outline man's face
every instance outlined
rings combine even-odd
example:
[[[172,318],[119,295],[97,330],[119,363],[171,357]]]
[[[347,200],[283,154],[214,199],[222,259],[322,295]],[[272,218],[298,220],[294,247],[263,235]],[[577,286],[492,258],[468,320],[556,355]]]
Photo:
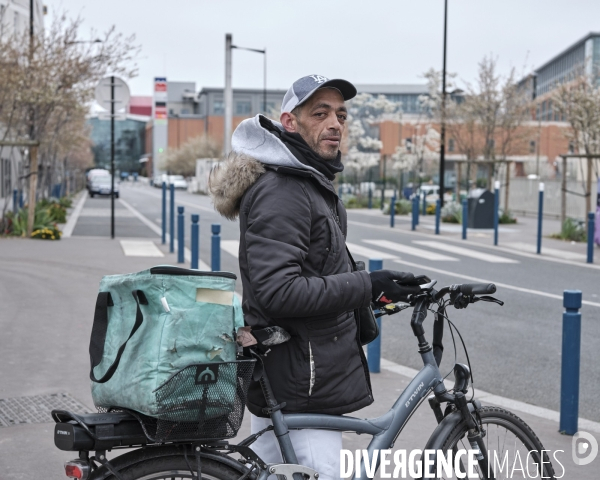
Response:
[[[327,160],[335,160],[339,151],[347,117],[347,110],[342,96],[338,90],[327,88],[317,90],[303,105],[299,115],[287,114],[291,116],[285,122],[282,114],[282,122],[286,130],[299,133],[307,143],[318,155]]]

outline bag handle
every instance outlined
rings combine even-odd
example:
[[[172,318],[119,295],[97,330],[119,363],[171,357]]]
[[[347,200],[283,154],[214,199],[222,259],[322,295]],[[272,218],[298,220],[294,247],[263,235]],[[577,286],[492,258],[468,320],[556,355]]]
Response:
[[[136,302],[136,319],[133,327],[126,341],[120,347],[114,361],[103,376],[98,380],[94,373],[94,368],[100,364],[102,360],[108,324],[108,306],[114,306],[110,292],[100,292],[97,299],[91,336],[89,349],[91,364],[90,375],[90,379],[97,383],[105,383],[113,376],[118,366],[124,350],[129,340],[135,333],[143,323],[143,315],[140,308],[140,304],[147,305],[148,303],[147,299],[141,290],[134,290],[132,294]]]

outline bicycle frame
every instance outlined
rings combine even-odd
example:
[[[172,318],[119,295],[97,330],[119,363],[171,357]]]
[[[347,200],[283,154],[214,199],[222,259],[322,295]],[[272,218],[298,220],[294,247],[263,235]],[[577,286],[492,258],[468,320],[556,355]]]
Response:
[[[420,401],[432,390],[437,394],[442,394],[446,391],[440,371],[431,350],[420,352],[424,366],[411,381],[388,412],[379,417],[371,419],[359,419],[354,417],[319,414],[283,414],[275,411],[271,418],[282,453],[284,459],[296,459],[291,442],[282,441],[282,437],[289,439],[286,433],[291,429],[321,429],[369,434],[373,437],[368,447],[370,457],[376,450],[391,449],[413,411],[420,405]],[[368,479],[363,458],[360,463],[360,478]],[[265,470],[259,475],[258,480],[265,480],[269,475],[269,471]],[[379,455],[376,464],[376,470],[379,466]],[[356,471],[352,479],[356,478]]]

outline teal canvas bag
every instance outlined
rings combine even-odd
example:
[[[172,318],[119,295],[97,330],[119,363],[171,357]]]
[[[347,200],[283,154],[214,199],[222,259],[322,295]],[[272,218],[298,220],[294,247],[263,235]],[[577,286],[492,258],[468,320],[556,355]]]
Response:
[[[205,272],[169,266],[158,266],[138,273],[106,276],[101,281],[95,312],[90,344],[92,395],[95,405],[101,408],[127,408],[149,416],[168,419],[174,405],[179,407],[179,421],[196,421],[225,414],[233,401],[237,374],[235,368],[228,368],[228,362],[235,362],[237,353],[236,330],[244,325],[241,306],[235,294],[235,275],[225,272]],[[194,385],[202,384],[205,379],[220,383],[223,388],[204,388],[203,411],[191,407],[189,384]]]

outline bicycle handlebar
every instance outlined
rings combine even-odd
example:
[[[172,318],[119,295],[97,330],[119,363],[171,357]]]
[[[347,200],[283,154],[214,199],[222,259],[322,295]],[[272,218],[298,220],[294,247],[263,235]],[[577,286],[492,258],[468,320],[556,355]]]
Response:
[[[479,295],[492,294],[496,292],[496,288],[495,284],[491,283],[487,284],[481,284],[477,283],[475,284],[464,284],[460,285],[460,292],[465,295]]]

